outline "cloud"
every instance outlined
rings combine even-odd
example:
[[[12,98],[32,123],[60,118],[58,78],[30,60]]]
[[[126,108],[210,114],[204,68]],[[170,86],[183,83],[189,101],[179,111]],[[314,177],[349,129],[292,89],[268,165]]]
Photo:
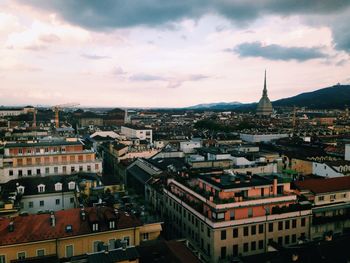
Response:
[[[257,19],[267,15],[290,16],[296,15],[303,16],[318,16],[318,24],[330,27],[332,30],[336,48],[350,52],[350,34],[348,30],[348,18],[350,14],[350,0],[326,0],[308,1],[282,0],[233,0],[229,1],[225,0],[184,0],[174,1],[152,0],[135,0],[131,1],[117,0],[92,1],[80,0],[71,1],[67,0],[16,0],[24,4],[29,5],[56,13],[69,22],[94,31],[109,30],[137,26],[164,26],[171,29],[172,23],[188,18],[192,19],[196,19],[208,14],[217,14],[225,17],[232,21],[241,25],[246,25]],[[335,23],[329,23],[324,18],[331,15],[340,16]],[[217,30],[223,30],[220,26]]]
[[[53,34],[43,34],[39,36],[39,40],[46,43],[52,43],[60,41],[60,39],[57,35]]]
[[[122,69],[124,68],[119,67],[117,67],[111,72],[115,75],[125,75],[128,73]]]
[[[134,74],[136,75],[131,75],[129,78],[129,80],[134,81],[164,81],[168,80],[164,77],[155,75],[147,74]]]
[[[33,45],[24,46],[23,48],[27,50],[36,51],[42,51],[47,49],[48,47],[46,45],[32,44]]]
[[[81,57],[92,60],[97,60],[106,59],[110,59],[110,57],[109,56],[105,56],[92,54],[81,54]]]
[[[261,57],[270,60],[281,60],[290,61],[288,60],[304,61],[313,59],[326,58],[329,56],[323,53],[319,47],[310,48],[306,47],[287,47],[279,45],[273,44],[268,45],[264,45],[260,42],[251,42],[249,43],[243,43],[239,45],[232,49],[228,49],[227,51],[233,51],[237,53],[241,57]]]

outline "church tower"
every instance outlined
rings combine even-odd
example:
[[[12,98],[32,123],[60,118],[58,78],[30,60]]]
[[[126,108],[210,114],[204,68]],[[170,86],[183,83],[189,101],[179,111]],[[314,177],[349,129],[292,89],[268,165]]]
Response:
[[[257,107],[256,114],[259,116],[269,116],[271,115],[273,111],[272,104],[268,97],[267,93],[266,76],[266,71],[265,69],[264,86],[262,96],[259,102]]]

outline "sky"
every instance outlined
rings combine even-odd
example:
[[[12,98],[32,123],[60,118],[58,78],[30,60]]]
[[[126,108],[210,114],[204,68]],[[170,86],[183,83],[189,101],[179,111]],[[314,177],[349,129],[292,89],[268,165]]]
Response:
[[[268,93],[271,100],[293,96],[305,92],[338,84],[350,84],[350,32],[348,28],[350,13],[350,0],[344,0],[257,0],[100,0],[0,0],[0,105],[52,105],[76,102],[83,106],[124,107],[184,107],[203,103],[240,101],[244,103],[258,101],[262,94],[264,70],[267,70]]]

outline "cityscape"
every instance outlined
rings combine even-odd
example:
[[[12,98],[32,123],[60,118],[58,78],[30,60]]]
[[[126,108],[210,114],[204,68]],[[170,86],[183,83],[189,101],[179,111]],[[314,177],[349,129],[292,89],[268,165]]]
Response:
[[[347,23],[350,7],[348,1],[332,1],[304,2],[263,0],[258,4],[251,1],[186,1],[170,2],[157,0],[123,1],[0,0],[0,70],[0,263],[57,263],[62,262],[85,263],[280,263],[285,262],[350,263],[350,40]]]

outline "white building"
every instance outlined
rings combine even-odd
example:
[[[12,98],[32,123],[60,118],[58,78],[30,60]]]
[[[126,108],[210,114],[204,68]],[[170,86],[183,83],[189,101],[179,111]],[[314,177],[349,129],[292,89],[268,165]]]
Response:
[[[270,141],[279,139],[289,137],[289,134],[243,134],[243,133],[239,135],[241,139],[247,142],[255,143],[262,142],[268,142]]]
[[[96,153],[92,150],[86,150],[81,143],[77,141],[73,142],[63,141],[46,141],[48,142],[25,143],[13,143],[5,145],[4,150],[3,163],[0,162],[0,183],[5,183],[11,180],[26,177],[56,175],[69,175],[77,172],[102,173],[102,160],[96,158]]]
[[[183,151],[185,153],[194,153],[196,148],[201,148],[202,146],[202,141],[200,140],[188,140],[190,141],[186,141],[180,142],[180,151]]]
[[[337,170],[336,167],[333,166],[326,163],[323,163],[313,162],[312,167],[313,174],[316,175],[329,178],[337,177],[341,177],[345,175],[344,174]]]
[[[345,160],[350,161],[350,144],[346,144],[345,147]]]
[[[146,140],[150,142],[152,145],[153,141],[153,136],[152,129],[136,127],[137,126],[133,126],[127,125],[129,126],[121,126],[121,133],[127,137],[128,139],[133,138],[138,138],[141,140]]]

